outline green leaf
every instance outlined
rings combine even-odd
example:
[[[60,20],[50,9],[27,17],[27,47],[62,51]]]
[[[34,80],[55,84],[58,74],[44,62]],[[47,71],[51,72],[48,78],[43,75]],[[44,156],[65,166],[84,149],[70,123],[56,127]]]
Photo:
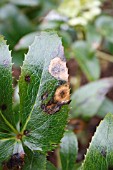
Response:
[[[21,37],[30,32],[33,30],[33,27],[28,19],[17,7],[12,4],[7,4],[3,6],[0,9],[0,19],[1,23],[0,28],[0,34],[4,35],[8,41],[8,42],[10,45],[11,50],[19,40]]]
[[[60,154],[62,166],[62,170],[73,170],[73,168],[74,168],[77,155],[78,150],[78,146],[77,139],[74,133],[70,131],[66,131],[63,138],[62,138],[60,146]]]
[[[1,168],[4,161],[4,165],[8,159],[9,159],[11,155],[15,154],[15,152],[19,151],[18,148],[21,144],[16,139],[17,130],[15,128],[14,119],[15,117],[12,111],[12,91],[13,93],[12,86],[12,62],[11,53],[9,50],[7,44],[6,46],[6,42],[2,36],[0,36],[0,75],[0,90],[1,88],[0,97],[0,136],[0,168]]]
[[[113,110],[113,101],[109,99],[106,97],[104,100],[97,113],[97,115],[101,117],[106,117],[104,116],[108,113],[111,113]]]
[[[113,134],[113,115],[111,114],[107,114],[103,121],[100,124],[96,131],[86,155],[85,160],[82,167],[82,170],[98,170],[103,169],[101,170],[113,169]]]
[[[84,116],[82,117],[86,116],[90,117],[98,113],[98,111],[104,101],[106,93],[108,92],[111,87],[113,87],[113,78],[104,78],[106,79],[102,79],[95,82],[90,83],[86,85],[85,85],[74,92],[71,97],[72,101],[70,104],[71,110],[71,117]]]
[[[46,170],[58,170],[56,168],[51,162],[47,161],[47,163]]]
[[[39,33],[37,32],[33,32],[31,33],[30,33],[22,37],[16,45],[15,48],[15,50],[25,49],[29,47],[33,42],[35,38],[35,36]]]
[[[39,4],[39,0],[10,0],[10,2],[16,5],[27,6],[37,6]]]
[[[24,150],[26,151],[25,163],[25,167],[24,165],[23,170],[46,170],[46,156],[43,154],[39,153],[35,151],[36,152],[33,152],[27,149],[28,150]]]
[[[110,16],[103,15],[103,16],[98,17],[95,23],[96,27],[96,28],[100,34],[104,36],[107,40],[113,43],[113,30],[112,32],[113,28],[113,18]]]
[[[24,136],[23,140],[24,144],[32,150],[40,150],[45,151],[53,149],[59,143],[64,131],[64,129],[68,115],[68,103],[70,99],[69,90],[67,69],[62,45],[61,40],[55,33],[43,32],[37,35],[33,43],[29,49],[28,53],[25,57],[25,60],[21,72],[21,76],[19,82],[20,105],[21,123],[22,125],[21,130],[22,134],[25,130],[29,131],[29,136]],[[60,92],[64,93],[65,95],[61,97]]]
[[[98,59],[96,57],[95,51],[92,50],[85,41],[78,41],[74,43],[72,49],[73,47],[73,49],[75,56],[76,59],[82,70],[85,74],[89,81],[97,80],[99,78],[100,74],[100,67]]]
[[[98,31],[96,30],[95,25],[87,25],[86,30],[86,38],[89,46],[91,46],[91,48],[96,49],[99,47],[102,40],[102,37]]]
[[[22,37],[16,45],[15,48],[15,50],[27,49],[33,42],[35,38],[35,36],[39,34],[38,30],[37,32],[33,32],[26,35]],[[59,31],[59,36],[63,37],[62,38],[63,46],[68,47],[69,47],[69,46],[71,42],[71,38],[69,34],[67,32]]]
[[[12,92],[13,94],[12,85],[12,63],[11,52],[9,50],[7,44],[6,46],[6,42],[2,36],[0,36],[0,90],[1,88],[0,97],[0,125],[1,123],[0,129],[1,131],[6,130],[11,131],[11,128],[14,132],[15,131],[12,125],[14,125],[13,118],[14,116],[12,112]]]
[[[65,48],[66,49],[68,49],[69,48],[71,43],[72,43],[71,37],[68,32],[61,31],[60,30],[58,34],[60,34],[58,35],[62,37],[62,41],[63,45]]]

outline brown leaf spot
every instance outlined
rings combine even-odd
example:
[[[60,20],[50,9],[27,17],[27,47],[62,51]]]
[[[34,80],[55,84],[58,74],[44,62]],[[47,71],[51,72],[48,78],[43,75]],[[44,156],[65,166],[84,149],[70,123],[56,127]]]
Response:
[[[42,107],[43,111],[49,114],[53,114],[59,111],[61,107],[61,105],[55,104],[54,103],[50,104],[48,103],[47,105],[43,104],[42,106],[41,104],[41,109]]]
[[[67,83],[65,84],[64,84],[58,87],[55,93],[54,97],[54,101],[57,102],[62,103],[66,103],[70,101],[70,91],[69,84]]]
[[[68,104],[69,104],[70,100],[70,91],[69,84],[67,83],[65,84],[64,84],[60,86],[57,88],[54,96],[47,104],[43,104],[42,102],[41,106],[42,110],[47,113],[49,114],[53,114],[59,111],[63,105]]]
[[[30,76],[28,75],[25,76],[25,81],[29,83],[30,81]]]
[[[68,70],[66,66],[66,62],[62,61],[59,57],[55,57],[57,58],[52,59],[49,66],[49,73],[57,79],[60,80],[68,81]]]

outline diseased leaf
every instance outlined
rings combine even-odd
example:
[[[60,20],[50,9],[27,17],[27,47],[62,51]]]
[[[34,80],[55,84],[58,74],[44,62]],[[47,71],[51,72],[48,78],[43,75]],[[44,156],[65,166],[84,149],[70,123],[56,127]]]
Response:
[[[51,162],[47,161],[47,163],[46,170],[58,170],[56,168]]]
[[[100,124],[96,131],[86,155],[85,160],[82,167],[82,170],[98,170],[103,169],[101,170],[113,169],[113,134],[113,115],[111,114],[107,114],[103,121]]]
[[[25,164],[23,168],[23,170],[46,170],[46,156],[43,154],[36,152],[38,151],[34,152],[33,152],[27,149],[26,151],[25,149],[26,153],[25,160]]]
[[[64,136],[61,141],[60,148],[60,154],[62,166],[62,170],[73,170],[75,166],[76,156],[77,158],[78,146],[77,139],[74,133],[70,131],[66,131],[68,132],[65,132]]]
[[[28,132],[28,135],[23,136],[23,141],[26,146],[32,150],[37,150],[46,151],[55,148],[57,143],[59,143],[64,131],[65,126],[68,114],[68,105],[67,105],[70,100],[70,91],[68,81],[68,74],[62,45],[61,40],[55,33],[43,32],[38,35],[33,43],[29,49],[28,54],[26,55],[24,63],[22,67],[21,76],[19,81],[20,97],[20,106],[21,122],[22,126],[21,129],[21,133]]]
[[[82,70],[85,74],[89,81],[97,80],[99,78],[100,74],[100,67],[98,59],[96,58],[95,51],[94,51],[90,48],[89,48],[88,44],[84,41],[78,41],[74,43],[72,49],[73,47],[74,54],[75,52],[75,57]],[[93,68],[95,69],[92,69]]]
[[[82,115],[82,116],[86,116],[90,117],[96,114],[98,114],[97,113],[105,98],[105,96],[111,87],[113,87],[113,78],[104,78],[106,79],[102,79],[95,82],[90,83],[80,88],[73,93],[71,98],[72,100],[71,104],[70,102],[71,112],[71,117],[76,117]]]

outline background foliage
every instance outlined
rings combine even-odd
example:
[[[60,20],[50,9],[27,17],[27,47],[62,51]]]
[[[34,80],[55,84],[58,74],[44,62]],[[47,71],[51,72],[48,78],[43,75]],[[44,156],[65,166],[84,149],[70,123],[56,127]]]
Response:
[[[18,85],[17,80],[19,79],[20,71],[24,58],[24,54],[28,52],[28,48],[32,43],[36,35],[41,31],[47,30],[51,31],[55,30],[62,39],[63,44],[67,61],[67,65],[69,69],[69,77],[71,88],[72,98],[71,96],[72,101],[70,104],[70,112],[67,127],[66,129],[74,132],[66,132],[62,140],[61,149],[58,149],[53,152],[49,152],[47,158],[49,160],[47,164],[47,170],[55,170],[54,164],[58,169],[65,169],[64,165],[66,161],[73,166],[69,169],[67,164],[67,169],[71,170],[77,168],[82,164],[82,169],[95,169],[95,165],[91,162],[90,157],[95,154],[103,163],[103,167],[106,169],[112,167],[112,163],[107,160],[112,160],[112,154],[109,149],[108,144],[111,148],[112,138],[109,137],[111,143],[106,143],[106,139],[100,142],[104,135],[104,132],[100,134],[101,129],[105,128],[105,132],[110,136],[111,134],[112,114],[106,115],[109,112],[113,113],[113,35],[113,4],[112,0],[62,0],[0,0],[0,32],[5,38],[9,47],[12,52],[13,68],[13,85],[15,89],[13,97],[14,102],[13,108],[16,114],[18,107],[19,100],[18,93]],[[75,147],[74,156],[73,154],[74,160],[70,160],[65,156],[72,153],[70,146]],[[105,116],[104,120],[100,125],[89,147],[89,144],[99,123]],[[86,159],[83,164],[84,156],[88,147],[89,149]],[[42,160],[43,155],[37,155],[39,160]],[[9,81],[7,80],[11,86],[11,76]],[[7,102],[11,104],[10,100],[8,97]],[[69,144],[69,149],[64,147]],[[99,170],[99,163],[96,168]],[[13,93],[9,89],[8,86],[9,93]],[[106,132],[108,126],[110,130]],[[70,145],[70,139],[71,138],[72,142]],[[73,142],[77,146],[73,146]],[[98,147],[97,151],[94,147]],[[89,163],[91,167],[87,167]],[[109,162],[108,165],[104,162]],[[77,145],[76,136],[78,141]],[[30,160],[29,156],[27,161]],[[36,163],[35,159],[32,160]],[[3,88],[1,84],[0,88]],[[98,140],[98,143],[94,142]],[[61,154],[61,160],[59,159]],[[65,144],[66,137],[67,139]],[[44,162],[45,156],[43,160]]]

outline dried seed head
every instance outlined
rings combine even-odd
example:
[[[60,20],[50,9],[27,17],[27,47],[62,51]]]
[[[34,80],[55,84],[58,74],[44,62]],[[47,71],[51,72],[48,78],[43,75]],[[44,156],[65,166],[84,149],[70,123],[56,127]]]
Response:
[[[66,103],[70,101],[70,91],[69,84],[67,83],[65,84],[64,84],[58,87],[55,93],[54,97],[54,101],[57,102],[62,103]]]
[[[49,66],[49,73],[57,79],[60,80],[68,81],[68,70],[66,66],[66,62],[61,60],[59,57],[55,57],[57,58],[52,59]]]

